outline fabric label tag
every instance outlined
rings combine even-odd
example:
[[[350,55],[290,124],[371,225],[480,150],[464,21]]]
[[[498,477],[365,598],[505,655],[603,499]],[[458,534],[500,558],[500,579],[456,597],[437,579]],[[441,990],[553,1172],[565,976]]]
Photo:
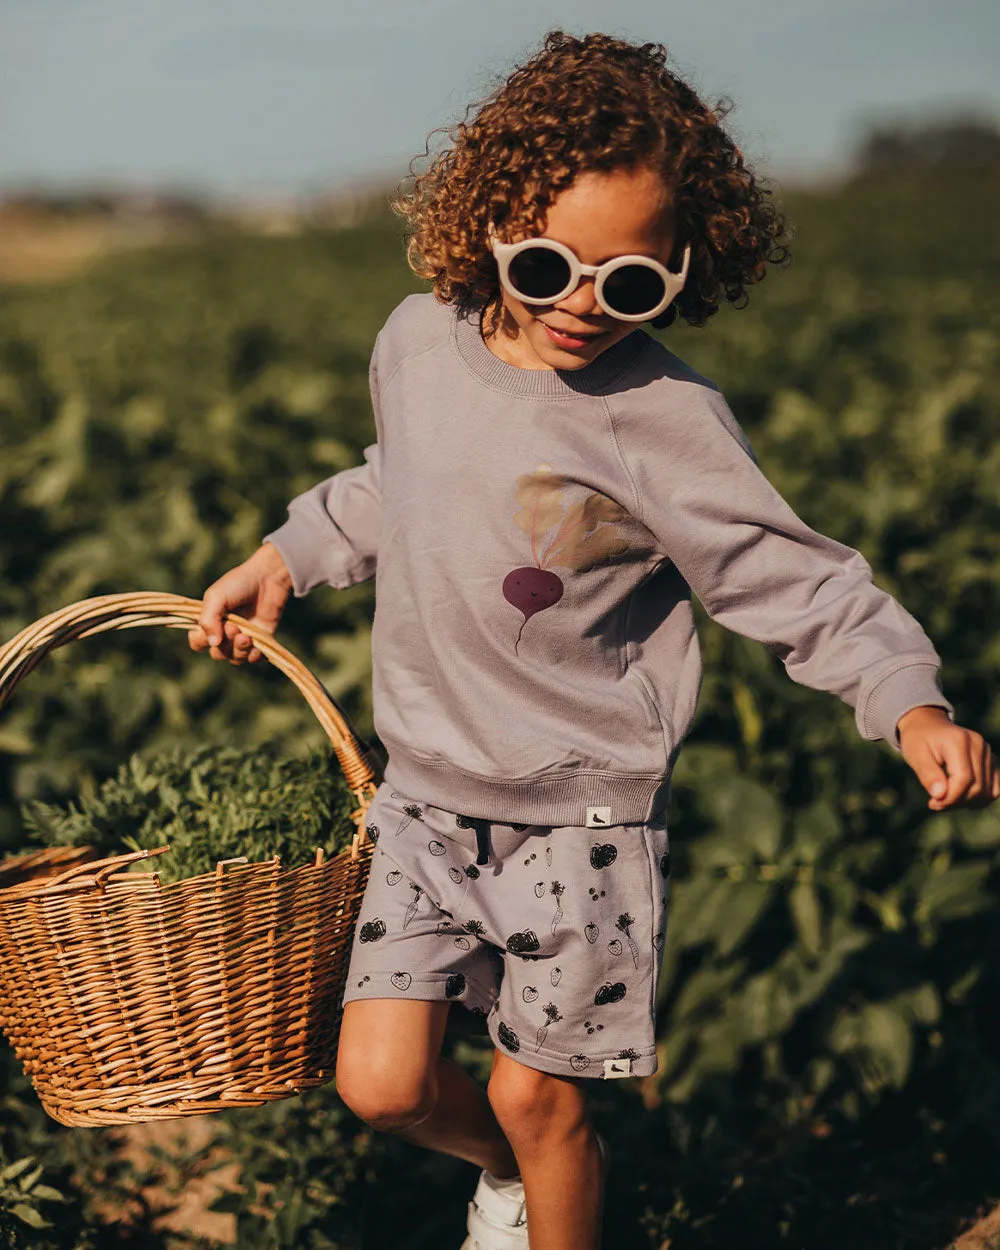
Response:
[[[601,827],[610,826],[611,822],[611,808],[609,807],[591,807],[587,809],[586,818],[586,827]]]
[[[604,1078],[623,1077],[627,1077],[631,1075],[631,1058],[613,1059],[604,1061]]]

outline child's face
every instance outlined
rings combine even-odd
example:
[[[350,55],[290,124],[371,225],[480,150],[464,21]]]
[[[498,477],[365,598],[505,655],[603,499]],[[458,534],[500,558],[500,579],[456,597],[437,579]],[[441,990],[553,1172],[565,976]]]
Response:
[[[621,254],[638,254],[657,259],[668,267],[676,236],[670,196],[660,176],[655,171],[642,167],[608,172],[583,172],[555,199],[547,212],[544,236],[569,246],[583,264],[598,265]],[[485,340],[492,351],[507,362],[528,369],[579,370],[638,327],[636,322],[625,322],[605,314],[595,300],[593,277],[583,277],[576,289],[553,305],[540,305],[523,302],[501,289],[503,307],[498,332]]]

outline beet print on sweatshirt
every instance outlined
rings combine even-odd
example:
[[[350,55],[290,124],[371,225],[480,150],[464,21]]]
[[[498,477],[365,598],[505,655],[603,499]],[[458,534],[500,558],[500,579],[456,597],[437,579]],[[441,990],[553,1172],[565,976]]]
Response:
[[[529,535],[533,565],[513,569],[503,581],[503,597],[521,613],[524,619],[515,641],[515,654],[525,625],[534,614],[555,605],[563,597],[564,581],[552,570],[555,565],[578,571],[587,570],[626,551],[629,544],[615,532],[610,523],[625,521],[628,515],[621,505],[601,494],[592,493],[583,501],[567,506],[565,499],[566,479],[555,473],[549,463],[541,463],[533,474],[519,476],[515,498],[521,506],[514,519],[516,524]]]
[[[500,821],[585,826],[588,808],[609,808],[608,825],[643,822],[668,805],[670,771],[693,720],[702,675],[691,594],[717,622],[768,647],[798,683],[830,693],[852,707],[860,736],[899,748],[896,723],[906,710],[926,703],[954,711],[939,687],[940,657],[918,622],[875,582],[864,555],[808,527],[769,482],[719,389],[639,328],[578,370],[523,370],[495,356],[481,337],[478,312],[461,312],[420,294],[403,300],[378,334],[369,371],[377,440],[364,451],[364,463],[334,475],[290,501],[287,522],[266,536],[284,556],[298,598],[322,584],[343,588],[375,576],[376,606],[372,632],[372,686],[375,730],[389,752],[386,781],[426,802]]]

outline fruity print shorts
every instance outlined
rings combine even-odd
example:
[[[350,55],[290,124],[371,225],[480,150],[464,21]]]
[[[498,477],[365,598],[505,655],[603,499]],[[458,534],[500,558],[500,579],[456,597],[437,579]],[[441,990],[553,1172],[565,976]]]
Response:
[[[526,1066],[569,1077],[643,1077],[657,1071],[654,1037],[655,994],[662,961],[669,886],[669,844],[665,816],[646,823],[597,828],[511,825],[472,819],[399,793],[383,782],[365,817],[369,835],[375,843],[370,874],[355,931],[344,1000],[383,998],[454,1001],[485,1018],[494,1045]]]

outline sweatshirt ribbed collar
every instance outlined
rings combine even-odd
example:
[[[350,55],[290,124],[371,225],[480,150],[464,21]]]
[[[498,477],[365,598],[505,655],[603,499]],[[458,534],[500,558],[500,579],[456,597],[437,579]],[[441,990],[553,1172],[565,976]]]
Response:
[[[637,329],[603,352],[593,361],[579,370],[533,370],[512,365],[492,353],[483,340],[481,332],[480,309],[457,311],[452,323],[452,337],[456,348],[468,368],[489,387],[510,394],[534,398],[555,399],[577,398],[581,394],[598,394],[605,391],[633,367],[652,341],[647,334]]]

